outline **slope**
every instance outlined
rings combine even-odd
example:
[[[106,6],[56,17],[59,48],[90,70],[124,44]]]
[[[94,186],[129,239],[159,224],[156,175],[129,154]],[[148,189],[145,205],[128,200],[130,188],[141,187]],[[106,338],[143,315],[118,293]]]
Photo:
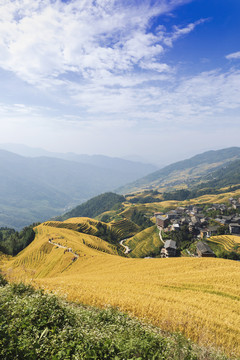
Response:
[[[125,200],[124,196],[109,192],[103,194],[101,194],[95,197],[80,205],[63,215],[55,218],[57,219],[55,220],[65,220],[72,217],[95,217],[103,212],[111,210],[113,207],[123,203]]]
[[[160,254],[161,248],[163,246],[163,242],[160,239],[159,235],[159,231],[156,226],[152,226],[138,233],[134,236],[130,238],[127,239],[124,243],[124,245],[126,245],[132,250],[129,254],[130,257],[134,257],[138,258],[156,255]]]
[[[64,228],[58,228],[53,226],[49,226],[48,223],[44,223],[35,228],[36,235],[35,239],[31,244],[15,257],[12,266],[12,270],[19,268],[21,271],[15,276],[31,276],[31,278],[58,276],[62,276],[63,271],[67,273],[74,264],[73,260],[77,254],[80,259],[84,258],[88,259],[97,256],[102,256],[103,251],[112,254],[117,254],[116,247],[106,242],[101,239],[91,235],[80,233]],[[72,251],[66,251],[70,249]]]
[[[49,226],[59,228],[63,228],[72,230],[76,231],[80,233],[92,235],[96,236],[112,244],[118,244],[120,240],[132,235],[136,234],[139,230],[139,228],[136,224],[125,218],[118,221],[113,221],[109,223],[105,223],[101,221],[85,217],[76,217],[68,219],[63,222],[59,221],[48,221],[42,224],[45,226]]]
[[[218,170],[213,172],[206,176],[202,179],[203,183],[198,186],[197,188],[220,188],[226,186],[238,184],[240,184],[240,160],[236,160],[222,167]]]
[[[0,164],[1,168],[0,191],[0,226],[5,226],[14,227],[18,229],[31,223],[38,221],[43,221],[58,214],[63,212],[64,210],[82,202],[104,191],[108,191],[122,184],[136,176],[131,173],[125,172],[118,169],[103,168],[95,165],[79,163],[79,162],[47,157],[27,158],[0,149]]]
[[[167,189],[179,186],[183,187],[189,185],[192,181],[201,180],[201,177],[219,168],[223,165],[240,158],[240,147],[233,147],[225,149],[213,151],[209,151],[195,156],[191,158],[169,165],[126,186],[119,188],[117,192],[124,194],[130,192],[142,190],[144,188],[148,188]]]
[[[178,258],[168,259],[129,259],[105,253],[89,247],[82,240],[89,239],[89,235],[79,234],[75,231],[40,225],[36,228],[37,234],[36,239],[23,251],[15,258],[5,261],[1,268],[10,280],[24,280],[38,286],[66,295],[71,300],[100,307],[110,305],[151,322],[169,331],[179,331],[195,341],[220,348],[229,354],[240,354],[239,336],[240,306],[240,263],[219,259]],[[63,248],[49,243],[49,236],[62,245],[71,246],[73,251],[80,256],[73,262],[72,255]],[[95,237],[91,239],[98,241]]]
[[[35,148],[31,147],[21,144],[0,144],[0,148],[23,156],[28,157],[40,157],[42,156],[67,160],[78,162],[84,164],[92,165],[103,168],[108,169],[121,171],[123,173],[127,174],[131,174],[131,177],[138,178],[154,171],[158,168],[154,165],[138,161],[127,160],[117,157],[112,157],[104,155],[97,155],[78,154],[70,152],[66,153],[51,152],[40,148]]]

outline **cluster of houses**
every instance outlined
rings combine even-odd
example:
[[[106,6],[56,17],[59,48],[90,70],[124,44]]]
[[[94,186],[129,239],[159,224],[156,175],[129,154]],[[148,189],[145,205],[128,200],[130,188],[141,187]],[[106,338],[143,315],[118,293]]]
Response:
[[[186,225],[190,233],[196,238],[200,240],[197,244],[197,250],[198,256],[204,257],[215,256],[215,255],[208,245],[203,242],[202,240],[217,234],[220,227],[224,225],[227,226],[230,234],[240,235],[240,217],[237,210],[240,210],[240,199],[229,198],[229,205],[223,204],[213,204],[206,211],[219,214],[214,218],[206,216],[203,212],[203,208],[200,206],[195,206],[179,207],[164,214],[162,213],[155,213],[157,227],[166,233],[172,231],[178,231],[182,225]],[[175,241],[171,240],[166,240],[161,253],[161,257],[171,257],[176,256],[177,247]],[[232,213],[232,215],[224,215],[227,211]]]

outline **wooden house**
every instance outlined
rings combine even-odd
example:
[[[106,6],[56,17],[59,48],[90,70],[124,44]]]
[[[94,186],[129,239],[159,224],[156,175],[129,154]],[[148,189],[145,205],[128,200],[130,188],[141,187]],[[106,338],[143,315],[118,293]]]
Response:
[[[240,234],[240,225],[237,223],[230,223],[229,226],[229,230],[231,234]]]
[[[161,251],[161,257],[164,258],[175,257],[176,255],[177,246],[176,245],[176,241],[170,240],[166,240],[164,246]]]
[[[156,216],[156,225],[159,227],[163,228],[163,229],[167,227],[169,225],[170,221],[169,217],[167,216],[169,215],[160,215]]]
[[[216,255],[214,253],[206,243],[199,241],[196,246],[197,250],[197,253],[199,257],[216,257]]]
[[[206,238],[213,236],[217,234],[217,232],[218,226],[210,226],[210,227],[203,229],[200,231],[200,236],[201,238],[208,237]]]

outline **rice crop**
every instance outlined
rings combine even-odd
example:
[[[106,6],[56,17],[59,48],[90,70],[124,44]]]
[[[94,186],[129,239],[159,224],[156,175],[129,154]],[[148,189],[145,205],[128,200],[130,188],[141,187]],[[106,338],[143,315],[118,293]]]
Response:
[[[227,251],[233,251],[237,249],[239,249],[240,251],[240,236],[228,235],[220,235],[216,236],[213,236],[209,238],[208,237],[208,241],[215,243],[219,245]]]
[[[71,230],[40,225],[36,229],[37,235],[34,241],[24,250],[14,258],[5,261],[1,268],[10,280],[23,280],[34,285],[66,296],[69,300],[99,307],[105,307],[109,305],[168,331],[178,331],[197,343],[221,349],[230,356],[236,355],[240,357],[240,263],[235,261],[212,258],[181,258],[159,259],[136,259],[124,258],[114,255],[114,250],[106,243],[93,236],[78,233]],[[48,238],[53,238],[61,244],[72,248],[79,256],[76,261],[72,262],[72,254],[64,251],[65,249],[48,243]],[[84,242],[91,241],[103,251],[87,246]],[[111,254],[104,252],[104,249],[112,252]]]
[[[159,236],[159,231],[156,226],[152,226],[140,232],[134,236],[126,240],[124,244],[128,246],[131,250],[129,254],[130,257],[143,257],[148,256],[160,249],[160,247],[164,245],[163,244]]]

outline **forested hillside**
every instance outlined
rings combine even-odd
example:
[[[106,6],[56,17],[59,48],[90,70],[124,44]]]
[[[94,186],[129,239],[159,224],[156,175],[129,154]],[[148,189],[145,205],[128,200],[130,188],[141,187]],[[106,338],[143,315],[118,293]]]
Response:
[[[33,225],[26,227],[19,232],[18,232],[13,229],[5,227],[1,227],[0,230],[0,251],[6,254],[12,255],[16,255],[17,254],[26,247],[33,241],[35,237],[35,233],[33,229],[37,224],[33,224]]]
[[[195,182],[201,181],[202,178],[216,170],[221,168],[224,164],[228,165],[230,162],[240,158],[240,147],[233,147],[225,149],[213,151],[209,151],[195,156],[189,159],[177,162],[165,167],[130,184],[120,188],[118,192],[125,194],[132,191],[138,191],[142,189],[160,189],[169,190],[180,185],[188,186]]]
[[[108,193],[101,194],[97,196],[78,206],[72,210],[63,215],[56,218],[56,220],[65,220],[72,217],[91,217],[93,218],[102,213],[106,211],[108,211],[115,208],[116,209],[125,201],[125,197],[111,192],[106,192]]]

